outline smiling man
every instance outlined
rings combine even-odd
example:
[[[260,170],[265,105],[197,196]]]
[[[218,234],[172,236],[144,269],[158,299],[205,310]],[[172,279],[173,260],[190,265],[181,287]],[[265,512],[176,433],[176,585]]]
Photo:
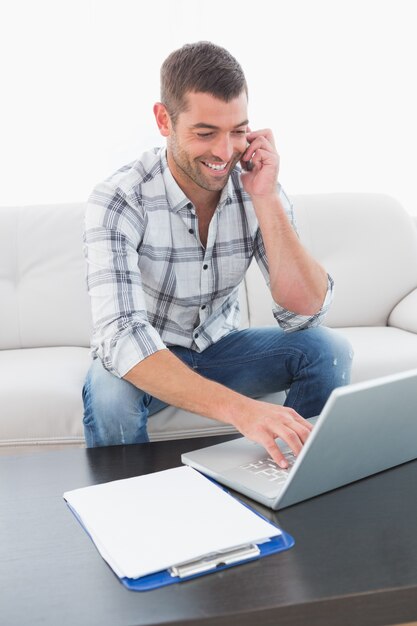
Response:
[[[234,425],[242,434],[264,446],[273,459],[283,467],[288,465],[274,439],[280,437],[298,455],[312,428],[305,419],[319,413],[333,388],[348,382],[351,362],[349,345],[333,331],[319,327],[331,302],[333,281],[303,247],[296,234],[292,207],[279,182],[279,158],[271,130],[249,130],[247,84],[239,63],[224,49],[206,41],[184,46],[168,57],[161,68],[161,101],[154,105],[155,120],[167,146],[149,151],[96,187],[90,198],[86,219],[85,245],[94,328],[92,344],[94,359],[83,390],[85,436],[88,447],[147,442],[147,419],[168,404]],[[277,326],[239,330],[238,288],[251,261],[257,262],[271,292]],[[266,394],[287,389],[285,407],[256,400]]]

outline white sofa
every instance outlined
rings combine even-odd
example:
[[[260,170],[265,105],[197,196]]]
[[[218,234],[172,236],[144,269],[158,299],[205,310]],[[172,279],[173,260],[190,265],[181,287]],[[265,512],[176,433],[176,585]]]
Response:
[[[85,204],[75,204],[0,208],[0,445],[83,443],[81,389],[90,362],[89,345],[91,326],[88,296],[86,292],[82,237]],[[354,349],[353,382],[417,367],[417,231],[414,221],[395,200],[381,194],[303,194],[292,197],[301,240],[335,278],[335,299],[326,323],[348,337]],[[149,431],[152,440],[232,432],[232,427],[170,407],[150,418]],[[254,262],[241,289],[242,326],[275,324],[270,309],[270,296]],[[272,401],[283,401],[279,393]]]

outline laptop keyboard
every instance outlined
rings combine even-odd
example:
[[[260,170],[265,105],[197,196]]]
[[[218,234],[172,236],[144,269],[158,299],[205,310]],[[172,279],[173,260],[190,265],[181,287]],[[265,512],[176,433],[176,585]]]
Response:
[[[257,475],[262,478],[264,478],[269,482],[283,482],[287,479],[289,471],[290,471],[296,459],[296,458],[292,452],[284,453],[289,467],[286,469],[280,468],[276,462],[269,457],[266,457],[257,461],[246,464],[240,466],[239,468]]]

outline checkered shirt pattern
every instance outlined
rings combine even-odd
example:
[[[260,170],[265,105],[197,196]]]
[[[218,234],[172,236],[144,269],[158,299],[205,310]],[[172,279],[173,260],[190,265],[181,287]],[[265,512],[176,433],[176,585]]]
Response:
[[[124,376],[131,368],[151,354],[174,345],[186,347],[200,352],[238,327],[240,322],[238,295],[239,287],[251,262],[255,258],[266,281],[269,286],[268,265],[264,245],[250,196],[243,190],[238,166],[232,172],[210,224],[206,249],[201,245],[198,233],[198,222],[194,207],[175,181],[168,167],[165,148],[156,148],[143,154],[140,159],[122,168],[95,188],[89,199],[85,222],[84,247],[87,264],[87,282],[92,306],[93,324],[92,353],[101,359],[105,368],[118,377]],[[313,316],[297,315],[273,303],[273,313],[279,325],[289,331],[320,325],[332,299],[333,282],[329,276],[328,291],[321,310]],[[280,186],[280,198],[290,221],[295,229],[292,205]]]

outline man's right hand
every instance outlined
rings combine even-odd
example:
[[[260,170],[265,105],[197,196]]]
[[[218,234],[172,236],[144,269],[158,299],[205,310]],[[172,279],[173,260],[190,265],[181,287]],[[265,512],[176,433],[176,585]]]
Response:
[[[309,422],[300,416],[297,412],[290,408],[248,398],[245,398],[244,409],[237,418],[233,420],[233,424],[245,437],[262,445],[274,461],[282,468],[288,467],[288,463],[279,447],[274,439],[279,438],[285,442],[296,456],[299,454],[313,427]]]

